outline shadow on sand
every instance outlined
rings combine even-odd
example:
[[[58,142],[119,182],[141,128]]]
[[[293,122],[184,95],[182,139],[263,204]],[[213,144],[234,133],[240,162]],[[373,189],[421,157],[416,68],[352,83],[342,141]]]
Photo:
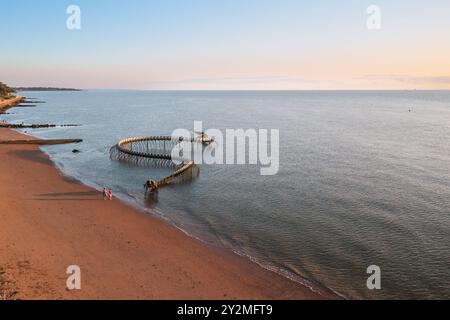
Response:
[[[101,197],[101,193],[96,191],[90,191],[86,192],[72,192],[56,193],[36,194],[33,200],[48,201],[75,201],[73,200],[80,201],[95,201],[104,200]]]
[[[7,153],[20,158],[23,159],[37,163],[40,163],[46,165],[53,165],[51,161],[44,153],[39,150],[12,150]]]

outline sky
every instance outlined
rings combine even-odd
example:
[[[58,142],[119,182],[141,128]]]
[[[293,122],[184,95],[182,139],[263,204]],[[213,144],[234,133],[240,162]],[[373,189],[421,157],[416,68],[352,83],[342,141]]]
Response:
[[[342,90],[375,89],[450,89],[450,0],[444,0],[309,0],[69,0],[0,0],[0,80],[14,86],[52,86],[90,89],[197,90]],[[66,21],[70,16],[66,11],[70,5],[77,5],[81,11],[81,30],[68,30]],[[366,11],[371,4],[380,7],[380,29],[372,30],[367,27],[367,20],[375,17]]]

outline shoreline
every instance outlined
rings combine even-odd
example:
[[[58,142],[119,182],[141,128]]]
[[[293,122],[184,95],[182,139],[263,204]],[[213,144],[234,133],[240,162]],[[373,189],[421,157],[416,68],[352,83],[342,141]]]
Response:
[[[45,153],[33,145],[1,145],[0,150],[0,169],[5,173],[1,178],[0,190],[2,197],[0,204],[0,241],[5,245],[0,248],[0,293],[13,292],[11,299],[242,299],[325,299],[333,298],[318,294],[309,288],[266,269],[247,259],[221,248],[212,247],[190,236],[167,222],[147,214],[121,201],[103,201],[99,192],[63,175]],[[82,273],[82,291],[67,291],[65,285],[67,277],[65,271],[68,265],[80,265]],[[24,138],[24,134],[8,129],[0,129],[1,138],[16,139]]]

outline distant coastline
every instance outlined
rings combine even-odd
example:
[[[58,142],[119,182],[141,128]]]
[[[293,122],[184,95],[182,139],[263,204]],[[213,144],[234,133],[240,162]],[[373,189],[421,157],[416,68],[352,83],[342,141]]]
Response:
[[[69,88],[64,88],[46,87],[14,87],[16,88],[12,88],[16,91],[82,91],[81,89]]]

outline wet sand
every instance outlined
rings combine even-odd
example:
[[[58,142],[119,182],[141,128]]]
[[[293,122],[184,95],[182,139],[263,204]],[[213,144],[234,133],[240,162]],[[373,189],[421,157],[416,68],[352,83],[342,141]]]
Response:
[[[209,246],[188,236],[169,224],[118,201],[104,201],[99,192],[62,175],[43,152],[36,145],[0,145],[0,299],[216,299],[324,299],[308,288],[258,266],[225,250]],[[77,264],[81,269],[81,290],[70,291],[66,289],[66,267]],[[10,129],[0,129],[0,140],[30,138]]]

